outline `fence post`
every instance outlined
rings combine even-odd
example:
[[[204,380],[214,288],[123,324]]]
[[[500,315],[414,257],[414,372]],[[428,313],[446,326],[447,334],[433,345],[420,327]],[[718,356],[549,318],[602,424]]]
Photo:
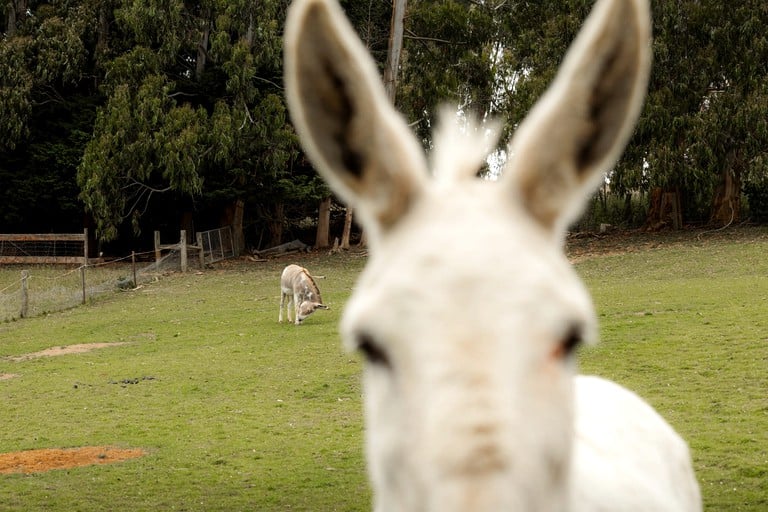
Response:
[[[181,272],[187,272],[187,249],[186,234],[186,230],[180,230],[180,242],[181,264]]]
[[[88,228],[84,228],[83,237],[84,235],[84,240],[83,244],[84,248],[84,254],[83,265],[87,265],[88,263],[89,249],[88,232]]]
[[[20,317],[23,318],[27,317],[28,311],[28,278],[29,274],[27,270],[21,270],[21,302]]]
[[[205,263],[203,243],[202,233],[197,231],[196,236],[196,243],[199,248],[199,262],[201,270],[205,268]]]
[[[81,270],[82,290],[82,304],[86,304],[87,302],[86,279],[86,265],[82,265],[80,269]]]
[[[156,266],[158,266],[161,258],[160,241],[160,231],[155,230],[154,233],[154,246]]]
[[[137,288],[138,286],[136,274],[136,266],[135,251],[132,251],[131,258],[132,263],[133,283],[134,288]]]

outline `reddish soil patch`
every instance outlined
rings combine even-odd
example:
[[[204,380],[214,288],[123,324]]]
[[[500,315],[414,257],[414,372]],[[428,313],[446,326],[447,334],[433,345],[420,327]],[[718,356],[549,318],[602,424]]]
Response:
[[[144,456],[145,452],[140,449],[123,449],[105,446],[95,446],[67,449],[46,449],[32,450],[0,454],[0,474],[21,473],[26,474],[98,464],[108,464]]]
[[[125,342],[115,342],[111,343],[101,343],[75,344],[66,346],[54,347],[37,352],[15,356],[8,356],[3,359],[10,361],[20,362],[43,357],[50,357],[71,354],[82,353],[97,349],[128,344]]]

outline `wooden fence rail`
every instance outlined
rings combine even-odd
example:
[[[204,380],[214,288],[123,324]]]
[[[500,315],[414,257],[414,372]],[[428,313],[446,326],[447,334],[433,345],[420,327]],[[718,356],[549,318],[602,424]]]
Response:
[[[80,264],[87,265],[88,259],[88,230],[84,229],[83,233],[14,234],[0,234],[0,264]],[[81,244],[80,249],[76,246]]]

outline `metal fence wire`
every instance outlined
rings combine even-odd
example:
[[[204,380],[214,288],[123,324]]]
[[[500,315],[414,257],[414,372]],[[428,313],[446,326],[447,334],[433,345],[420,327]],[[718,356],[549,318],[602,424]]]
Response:
[[[212,263],[236,256],[235,255],[232,232],[231,228],[228,226],[212,230],[201,232],[204,256],[205,263]]]

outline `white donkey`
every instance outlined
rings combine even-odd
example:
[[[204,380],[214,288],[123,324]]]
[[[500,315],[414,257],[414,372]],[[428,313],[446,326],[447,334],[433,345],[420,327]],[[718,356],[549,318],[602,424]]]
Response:
[[[363,353],[367,459],[378,512],[621,511],[698,511],[702,504],[687,445],[653,409],[630,391],[597,377],[575,377],[575,347],[596,337],[596,317],[589,295],[562,253],[564,233],[605,171],[613,165],[631,133],[645,95],[650,63],[650,16],[646,0],[600,0],[568,54],[553,85],[520,126],[509,147],[510,159],[498,183],[474,178],[485,157],[480,139],[459,137],[457,129],[444,125],[435,136],[431,173],[419,143],[387,100],[374,64],[333,0],[297,0],[289,13],[285,36],[285,80],[290,113],[307,153],[332,188],[358,211],[369,236],[371,255],[345,311],[341,329],[346,346]]]
[[[279,316],[279,322],[283,323],[283,309],[286,311],[288,322],[293,322],[297,325],[301,324],[306,318],[318,309],[329,309],[323,304],[319,288],[307,269],[295,264],[291,264],[285,267],[281,275],[281,296]],[[293,319],[290,311],[293,310]]]

